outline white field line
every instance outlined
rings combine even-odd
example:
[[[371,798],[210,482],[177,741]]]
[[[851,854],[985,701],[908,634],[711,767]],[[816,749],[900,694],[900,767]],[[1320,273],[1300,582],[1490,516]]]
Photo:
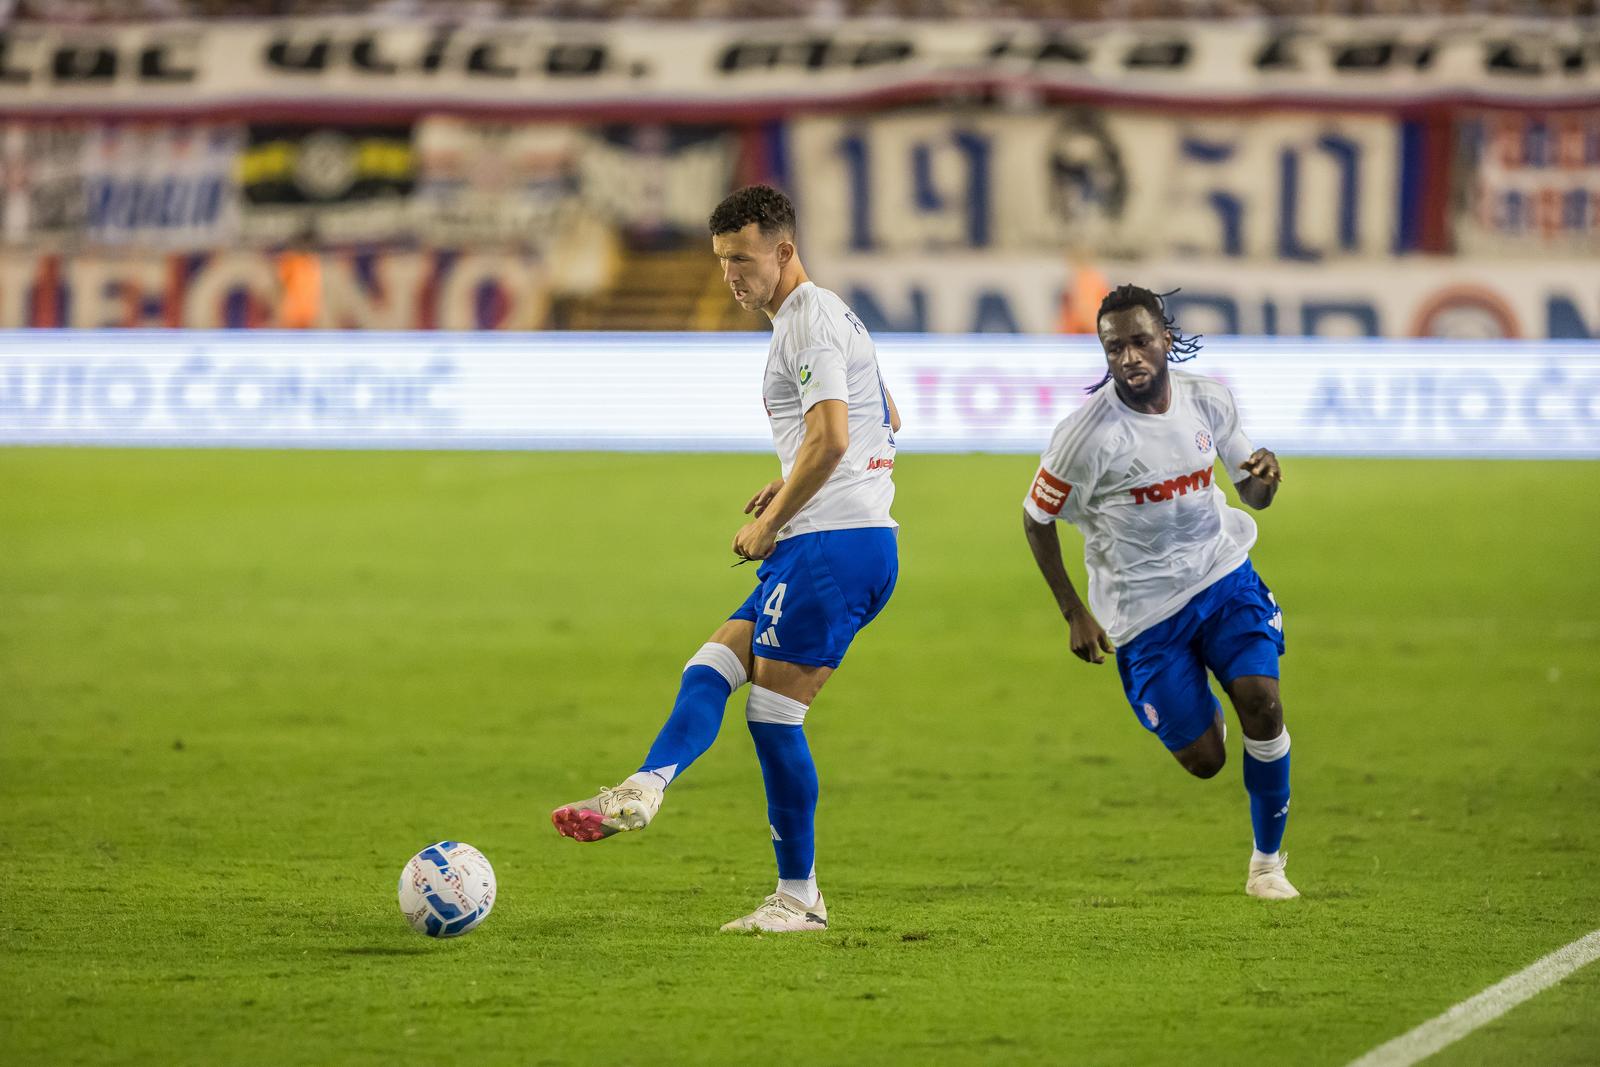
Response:
[[[1523,970],[1490,987],[1410,1031],[1379,1046],[1351,1063],[1348,1067],[1409,1067],[1441,1050],[1600,957],[1600,930],[1596,930],[1540,959]]]

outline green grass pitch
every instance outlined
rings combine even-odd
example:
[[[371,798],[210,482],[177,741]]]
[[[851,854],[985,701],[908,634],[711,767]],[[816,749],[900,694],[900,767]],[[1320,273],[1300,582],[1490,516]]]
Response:
[[[1019,502],[1034,468],[1028,457],[906,455],[897,473],[903,568],[898,593],[814,706],[808,725],[822,778],[818,865],[834,919],[826,934],[785,940],[716,934],[770,889],[773,871],[758,771],[736,701],[716,747],[685,776],[648,832],[587,847],[556,837],[546,812],[632,771],[669,706],[682,662],[749,589],[751,569],[728,567],[740,506],[774,467],[760,456],[179,452],[0,450],[0,1047],[6,1063],[373,1064],[1344,1063],[1600,925],[1600,464],[1293,460],[1253,557],[1286,611],[1285,706],[1294,741],[1294,811],[1286,844],[1302,901],[1268,906],[1241,893],[1250,844],[1236,728],[1219,778],[1191,780],[1133,720],[1111,667],[1075,662],[1020,534]],[[1589,967],[1437,1057],[1442,1064],[1576,1064],[1600,1061],[1600,965]],[[496,864],[501,892],[494,914],[469,938],[435,944],[407,930],[394,903],[397,871],[415,849],[446,836],[477,844]]]

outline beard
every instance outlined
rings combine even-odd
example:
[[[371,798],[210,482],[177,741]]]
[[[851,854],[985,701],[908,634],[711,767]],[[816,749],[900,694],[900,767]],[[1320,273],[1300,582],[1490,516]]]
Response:
[[[1129,384],[1113,376],[1116,386],[1125,399],[1138,403],[1145,403],[1160,397],[1167,387],[1168,373],[1165,362],[1146,378],[1135,384]]]

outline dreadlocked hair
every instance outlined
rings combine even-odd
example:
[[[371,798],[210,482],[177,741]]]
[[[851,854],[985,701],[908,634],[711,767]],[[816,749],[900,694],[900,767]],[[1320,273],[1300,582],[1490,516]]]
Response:
[[[1096,323],[1107,314],[1143,307],[1171,334],[1172,344],[1167,356],[1168,363],[1176,364],[1192,360],[1200,352],[1202,335],[1187,335],[1181,332],[1166,310],[1165,299],[1179,291],[1175,289],[1161,294],[1131,284],[1116,287],[1103,298],[1096,315]],[[1109,369],[1100,381],[1085,390],[1090,393],[1096,392],[1113,379]]]

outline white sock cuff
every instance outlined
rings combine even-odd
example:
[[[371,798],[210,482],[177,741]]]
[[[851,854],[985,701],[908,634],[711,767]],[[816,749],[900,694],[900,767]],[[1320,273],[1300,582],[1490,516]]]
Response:
[[[678,768],[678,764],[670,764],[662,767],[639,771],[629,776],[627,780],[651,789],[664,790],[671,782],[675,776]]]
[[[707,666],[716,670],[728,683],[731,689],[736,690],[745,683],[748,679],[743,663],[737,653],[726,645],[714,642],[707,642],[685,664],[685,671],[694,666]]]
[[[808,908],[815,907],[820,899],[820,894],[814,871],[807,879],[790,880],[779,878],[777,886],[777,891],[786,893],[795,898]]]
[[[1290,749],[1290,735],[1285,727],[1276,738],[1268,740],[1256,740],[1245,736],[1244,745],[1246,753],[1260,762],[1273,762],[1286,756]]]
[[[747,720],[757,722],[798,726],[802,725],[809,706],[757,685],[752,685],[747,699]]]

